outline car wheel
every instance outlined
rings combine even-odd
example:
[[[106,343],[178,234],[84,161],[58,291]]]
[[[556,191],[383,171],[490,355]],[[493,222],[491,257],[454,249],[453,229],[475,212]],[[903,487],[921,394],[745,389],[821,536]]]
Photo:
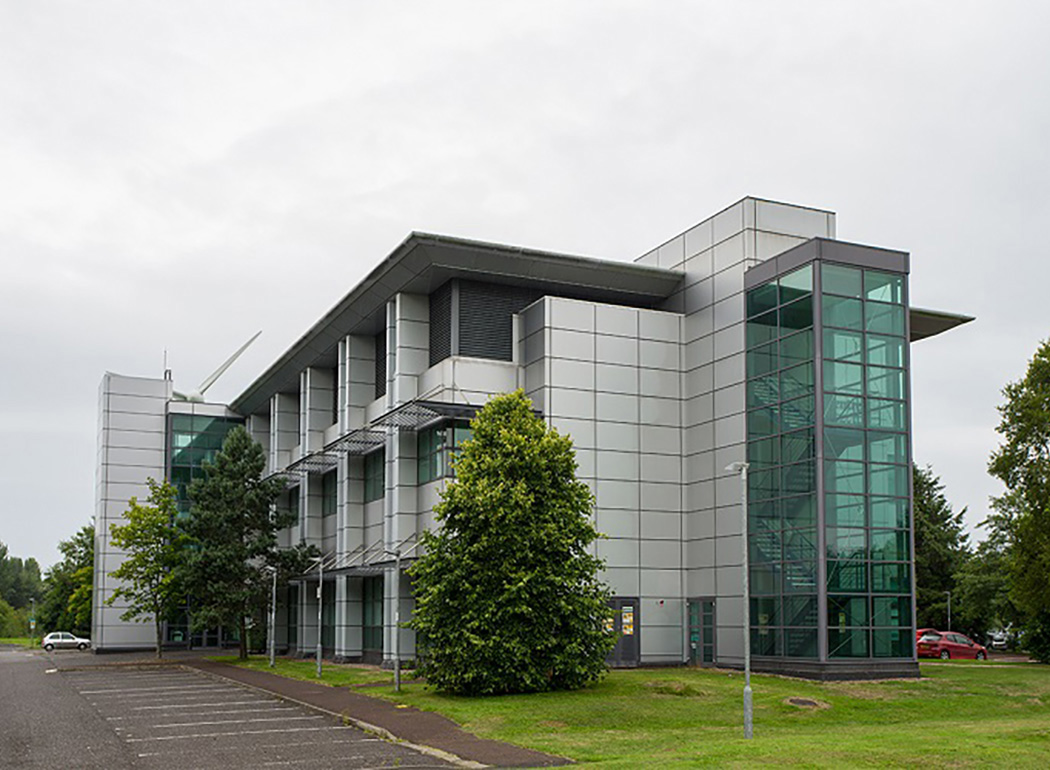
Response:
[[[946,660],[950,659],[950,652],[947,650],[942,650],[940,653],[940,657],[942,660]]]
[[[77,645],[77,649],[81,651],[85,650],[87,648],[87,644],[81,643]]]
[[[50,652],[54,650],[54,645],[50,643],[49,643],[45,645],[44,646],[45,651]]]
[[[985,660],[987,655],[983,652],[978,651],[976,655],[976,660]]]

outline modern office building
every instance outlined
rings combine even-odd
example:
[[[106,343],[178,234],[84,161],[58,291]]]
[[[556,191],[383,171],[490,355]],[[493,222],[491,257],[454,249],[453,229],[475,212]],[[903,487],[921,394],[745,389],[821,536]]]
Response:
[[[242,423],[267,452],[270,473],[286,475],[290,484],[280,503],[298,515],[284,543],[310,542],[327,554],[319,614],[316,572],[289,591],[279,626],[280,645],[308,653],[318,642],[337,659],[386,662],[414,655],[414,633],[394,624],[412,613],[410,581],[394,574],[415,556],[419,533],[435,524],[432,509],[451,474],[450,458],[469,431],[469,419],[492,394],[523,388],[547,423],[574,438],[580,475],[595,491],[597,528],[607,536],[596,544],[618,611],[614,665],[683,664],[742,666],[744,637],[744,545],[750,554],[750,638],[755,668],[825,678],[915,675],[913,538],[911,518],[909,344],[971,320],[963,315],[914,309],[908,301],[909,256],[905,252],[837,241],[834,213],[747,197],[627,264],[414,232],[228,406],[174,401],[169,381],[106,376],[101,386],[95,644],[102,649],[149,644],[149,632],[118,621],[119,609],[102,607],[118,555],[108,545],[107,530],[149,475],[166,475],[183,489],[230,425]],[[746,537],[740,476],[730,465],[749,462]],[[172,643],[188,639],[187,629],[171,627]]]

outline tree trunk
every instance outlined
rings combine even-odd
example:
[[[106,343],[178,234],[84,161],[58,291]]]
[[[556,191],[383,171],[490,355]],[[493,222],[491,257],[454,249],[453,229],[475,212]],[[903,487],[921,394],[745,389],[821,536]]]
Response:
[[[248,656],[247,643],[247,629],[245,619],[242,611],[239,621],[239,660],[247,660]]]
[[[162,657],[162,624],[159,618],[159,614],[155,614],[155,624],[156,646],[156,657],[161,660]]]

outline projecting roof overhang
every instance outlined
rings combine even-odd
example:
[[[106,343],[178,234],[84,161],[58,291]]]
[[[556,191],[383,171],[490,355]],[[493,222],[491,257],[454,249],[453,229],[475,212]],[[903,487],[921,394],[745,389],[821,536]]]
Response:
[[[860,267],[906,273],[910,271],[910,256],[905,252],[823,238],[813,238],[764,261],[747,270],[745,274],[745,288],[749,290],[817,259],[852,265]],[[910,341],[913,342],[934,336],[974,320],[974,317],[955,313],[911,307],[909,311],[910,331]]]
[[[910,325],[910,341],[914,342],[943,333],[963,324],[973,321],[976,317],[947,312],[911,307],[909,311]]]
[[[264,410],[272,394],[297,387],[300,371],[323,360],[328,367],[334,364],[333,350],[346,334],[377,334],[383,307],[398,292],[428,294],[452,278],[530,286],[554,295],[651,308],[672,294],[682,281],[683,272],[625,262],[611,261],[421,233],[412,233],[379,265],[297,341],[288,351],[230,404],[242,416]]]

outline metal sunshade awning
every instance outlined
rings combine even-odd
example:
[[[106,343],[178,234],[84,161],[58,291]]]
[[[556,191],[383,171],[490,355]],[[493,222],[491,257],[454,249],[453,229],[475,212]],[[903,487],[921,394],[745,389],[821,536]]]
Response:
[[[367,428],[359,428],[337,438],[324,447],[324,452],[334,452],[347,455],[363,455],[383,445],[386,437],[384,432]]]
[[[412,401],[401,405],[380,416],[371,423],[372,427],[393,427],[403,431],[417,430],[445,418],[472,419],[480,407],[447,402],[425,401]]]

